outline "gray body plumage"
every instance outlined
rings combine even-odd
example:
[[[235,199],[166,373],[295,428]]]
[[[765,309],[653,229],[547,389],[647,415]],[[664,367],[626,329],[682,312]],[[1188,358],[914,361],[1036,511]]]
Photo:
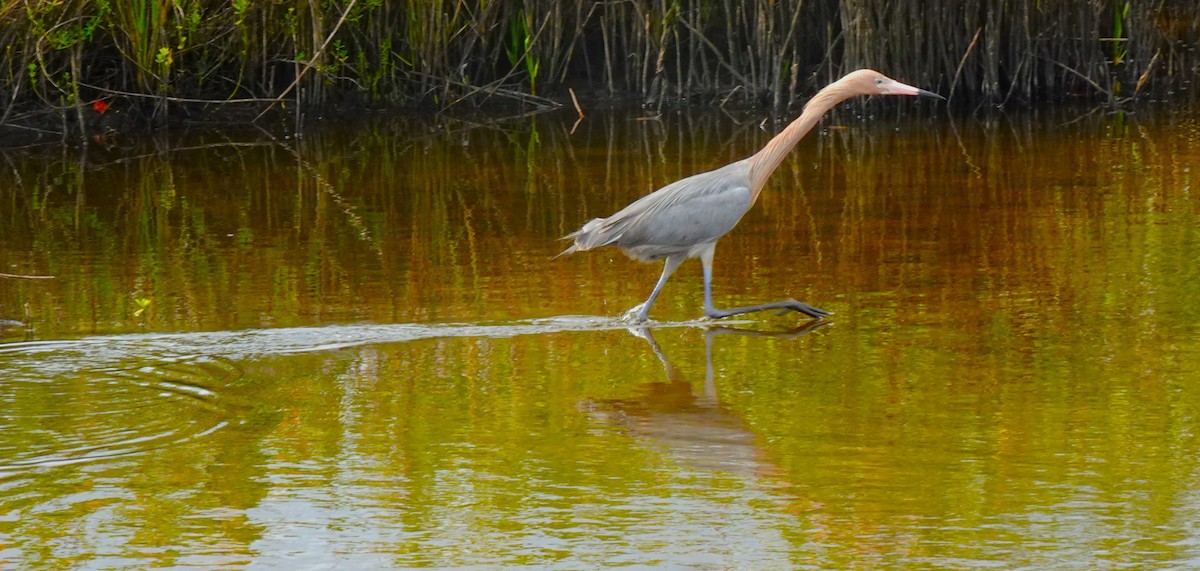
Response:
[[[610,216],[589,221],[579,230],[566,237],[575,241],[563,254],[614,244],[632,258],[645,262],[656,261],[673,255],[696,257],[732,229],[752,205],[748,160],[742,160],[723,167],[679,180],[642,197]]]

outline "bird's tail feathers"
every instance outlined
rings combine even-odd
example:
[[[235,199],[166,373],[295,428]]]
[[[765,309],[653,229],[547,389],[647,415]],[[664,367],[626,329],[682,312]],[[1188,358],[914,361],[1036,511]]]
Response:
[[[565,255],[573,253],[579,250],[576,245],[573,244],[561,252],[549,259],[554,260]]]
[[[606,218],[596,218],[587,222],[580,229],[560,238],[564,240],[573,239],[574,243],[551,259],[555,259],[559,257],[579,251],[584,251],[612,243],[617,240],[619,236],[608,236],[607,228],[603,228]]]

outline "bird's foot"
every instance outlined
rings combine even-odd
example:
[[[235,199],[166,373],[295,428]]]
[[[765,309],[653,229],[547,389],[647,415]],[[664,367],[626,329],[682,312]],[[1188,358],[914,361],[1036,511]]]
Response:
[[[778,310],[776,315],[781,315],[789,311],[795,311],[815,319],[820,320],[834,313],[792,299],[758,305],[733,308],[724,310],[711,307],[705,307],[706,318],[719,319],[754,312],[768,310]]]
[[[709,307],[704,309],[705,315],[702,319],[714,320],[721,319],[737,314],[730,310],[722,310]]]
[[[796,311],[815,319],[820,320],[833,314],[832,312],[817,308],[805,303],[797,301],[793,299],[789,299],[778,303],[782,305],[776,315],[782,315],[789,311]]]
[[[648,318],[645,303],[641,303],[625,312],[620,319],[624,322],[634,324],[640,324],[646,322]]]

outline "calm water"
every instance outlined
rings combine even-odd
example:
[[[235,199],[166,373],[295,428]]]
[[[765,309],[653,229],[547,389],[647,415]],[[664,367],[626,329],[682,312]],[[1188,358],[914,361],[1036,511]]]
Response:
[[[0,568],[586,568],[610,566],[718,569],[755,568],[1175,568],[1200,565],[1200,116],[1178,113],[1050,115],[953,120],[910,105],[890,107],[873,121],[846,112],[831,118],[785,162],[756,207],[718,249],[715,302],[727,306],[793,297],[837,313],[828,323],[809,328],[795,315],[756,315],[717,327],[701,321],[700,264],[691,261],[675,275],[652,312],[658,327],[630,331],[614,318],[646,296],[660,272],[609,249],[550,261],[566,232],[676,178],[746,156],[769,138],[756,117],[697,112],[656,118],[595,114],[574,128],[571,113],[478,124],[387,120],[315,128],[298,140],[216,131],[151,140],[112,138],[82,153],[42,148],[6,151],[0,171],[0,273],[54,275],[48,280],[0,279],[0,319],[25,322],[0,334]]]

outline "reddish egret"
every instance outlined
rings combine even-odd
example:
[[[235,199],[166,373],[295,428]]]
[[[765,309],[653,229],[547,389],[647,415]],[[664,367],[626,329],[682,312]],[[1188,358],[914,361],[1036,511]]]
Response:
[[[853,72],[820,90],[805,106],[801,115],[751,157],[671,183],[635,201],[609,217],[592,219],[563,239],[573,239],[573,244],[557,256],[614,244],[633,259],[645,262],[665,260],[664,270],[649,297],[623,315],[627,321],[644,322],[652,305],[670,276],[686,258],[699,257],[702,264],[704,283],[704,313],[712,319],[771,309],[798,311],[817,320],[830,313],[794,299],[720,310],[713,306],[711,293],[712,265],[716,242],[731,230],[754,204],[768,179],[801,138],[807,134],[827,111],[848,98],[861,95],[893,95],[926,96],[944,99],[940,95],[895,81],[876,71],[863,69]]]

